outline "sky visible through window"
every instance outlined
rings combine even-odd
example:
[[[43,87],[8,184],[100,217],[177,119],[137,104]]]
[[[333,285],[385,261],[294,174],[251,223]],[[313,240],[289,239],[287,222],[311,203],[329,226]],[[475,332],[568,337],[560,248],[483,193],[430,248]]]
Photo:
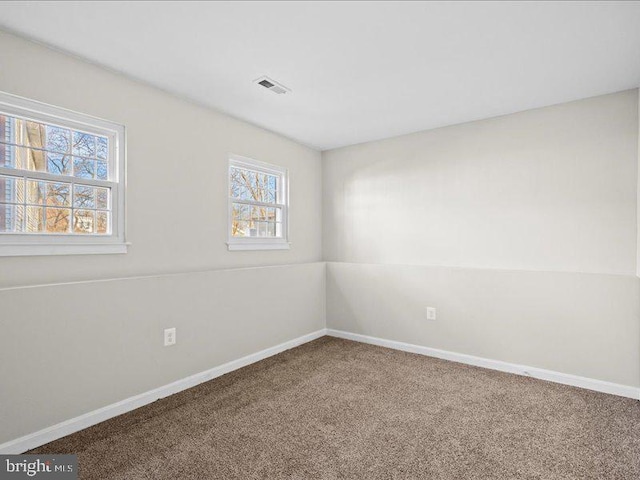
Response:
[[[109,180],[109,141],[106,137],[0,114],[0,165],[3,169],[0,179],[0,233],[96,234],[110,234],[110,187],[95,184]],[[46,173],[46,180],[40,176],[29,172]],[[50,176],[60,176],[59,181]]]
[[[279,204],[280,188],[281,180],[279,176],[240,167],[232,166],[230,170],[230,194],[232,201],[232,218],[231,233],[233,237],[258,237],[275,238],[282,237],[282,208]]]

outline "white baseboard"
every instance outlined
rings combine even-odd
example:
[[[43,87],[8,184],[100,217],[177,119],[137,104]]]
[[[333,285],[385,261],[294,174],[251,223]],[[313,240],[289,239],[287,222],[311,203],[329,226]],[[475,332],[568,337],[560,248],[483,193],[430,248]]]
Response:
[[[0,445],[0,454],[19,454],[76,432],[158,400],[259,361],[326,335],[326,328],[311,333],[213,368],[129,398],[35,432]]]
[[[568,374],[495,360],[447,351],[391,340],[343,331],[331,329],[327,329],[327,335],[355,341],[428,356],[461,363],[510,373],[596,391],[640,400],[640,388],[629,386]]]
[[[332,329],[321,329],[311,333],[185,378],[65,421],[0,445],[0,454],[18,454],[58,439],[153,402],[272,356],[326,335],[428,356],[549,381],[640,400],[640,388],[622,385],[543,369],[488,359],[411,344]]]

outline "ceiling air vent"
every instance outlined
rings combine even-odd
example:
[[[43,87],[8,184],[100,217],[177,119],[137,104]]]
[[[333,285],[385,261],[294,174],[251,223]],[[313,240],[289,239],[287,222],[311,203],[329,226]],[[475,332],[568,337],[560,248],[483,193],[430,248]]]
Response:
[[[284,94],[292,91],[289,88],[270,78],[265,76],[264,76],[255,80],[254,82],[271,91],[277,94]]]

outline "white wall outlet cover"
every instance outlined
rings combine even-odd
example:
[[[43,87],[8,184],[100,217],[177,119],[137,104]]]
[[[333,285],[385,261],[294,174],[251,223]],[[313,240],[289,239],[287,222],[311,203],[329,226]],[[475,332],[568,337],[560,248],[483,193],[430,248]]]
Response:
[[[436,308],[434,307],[426,307],[426,316],[427,320],[434,321],[436,320]]]
[[[173,328],[169,328],[164,330],[164,346],[168,346],[175,345],[176,343],[176,329],[175,327]]]

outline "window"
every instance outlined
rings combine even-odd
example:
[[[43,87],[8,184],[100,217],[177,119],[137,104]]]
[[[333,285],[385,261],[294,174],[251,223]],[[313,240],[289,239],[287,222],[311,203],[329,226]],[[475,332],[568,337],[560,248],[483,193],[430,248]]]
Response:
[[[103,253],[126,253],[124,224],[124,128],[119,125],[0,92],[0,255],[29,255]]]
[[[286,169],[238,156],[231,156],[229,164],[229,234],[228,245],[230,250],[289,249],[287,224],[288,218],[288,182]]]

